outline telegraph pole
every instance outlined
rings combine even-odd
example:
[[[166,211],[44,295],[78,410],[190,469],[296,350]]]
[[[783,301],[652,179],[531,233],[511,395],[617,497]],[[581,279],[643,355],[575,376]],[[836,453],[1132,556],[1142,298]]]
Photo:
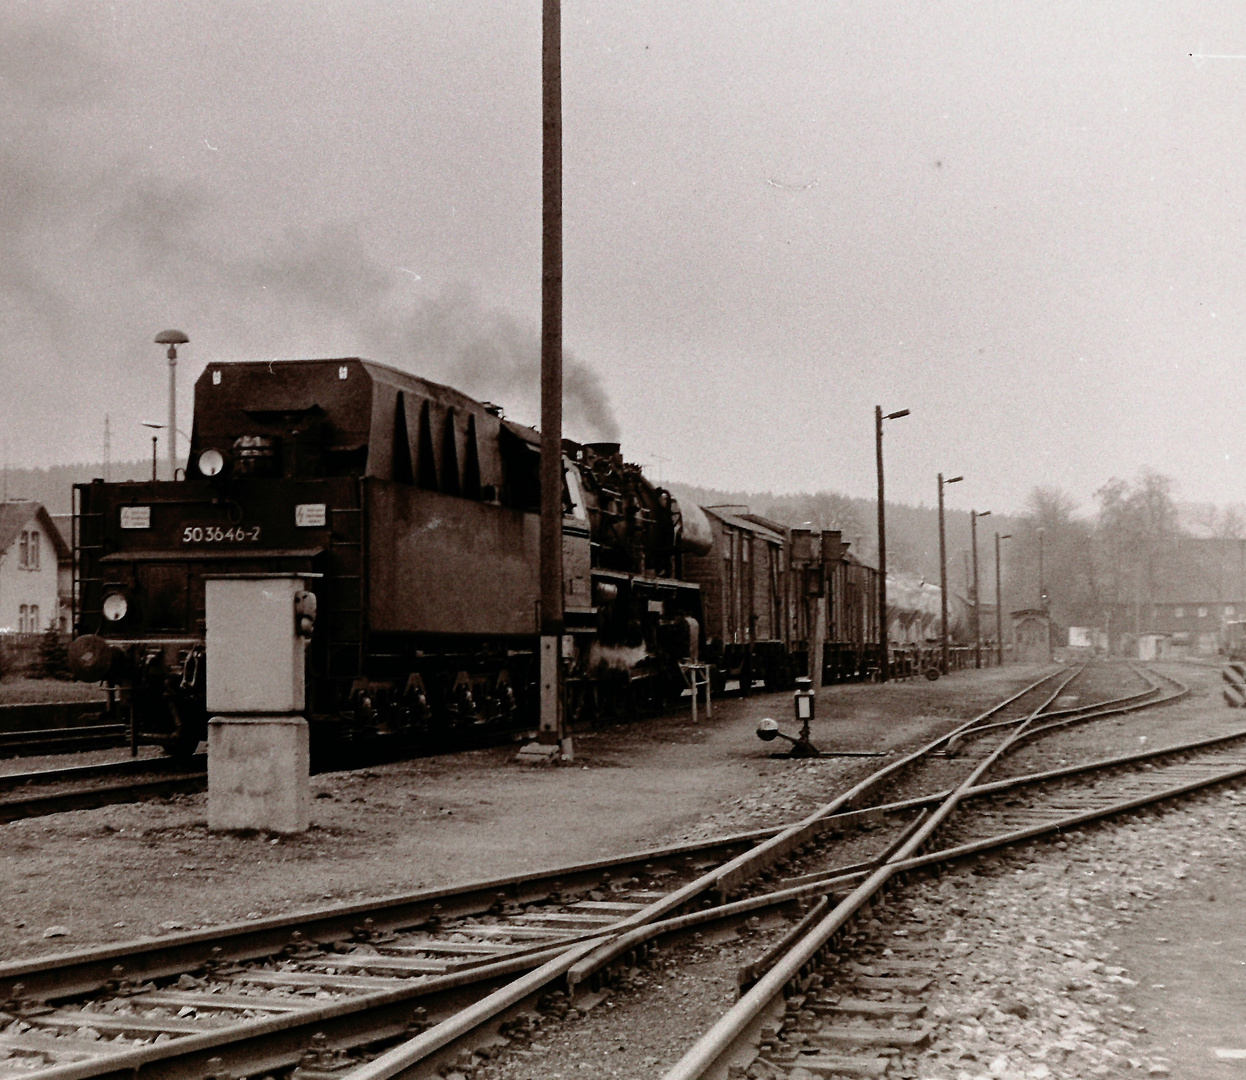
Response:
[[[1037,531],[1039,544],[1038,549],[1038,581],[1039,603],[1040,609],[1046,612],[1046,593],[1044,581],[1044,548],[1045,530],[1042,526]]]
[[[543,128],[542,151],[542,248],[540,542],[540,703],[539,742],[550,745],[564,740],[562,646],[564,625],[562,548],[563,486],[562,463],[562,327],[563,305],[562,230],[562,131],[560,41],[560,0],[543,0],[542,75]]]
[[[1011,534],[1002,534],[995,532],[995,585],[997,635],[997,659],[999,667],[1003,665],[1002,612],[1000,546],[1001,540],[1011,538]]]
[[[972,581],[975,648],[975,668],[981,669],[981,635],[980,618],[978,553],[976,535],[976,524],[978,519],[990,515],[990,511],[980,512],[971,509],[971,538],[973,577]]]

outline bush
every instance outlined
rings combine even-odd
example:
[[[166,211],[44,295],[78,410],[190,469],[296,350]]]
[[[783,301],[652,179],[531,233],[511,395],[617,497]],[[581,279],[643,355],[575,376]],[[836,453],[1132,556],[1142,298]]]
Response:
[[[68,655],[69,637],[54,627],[50,627],[40,637],[38,652],[38,658],[32,666],[31,674],[36,678],[59,679],[69,679]]]

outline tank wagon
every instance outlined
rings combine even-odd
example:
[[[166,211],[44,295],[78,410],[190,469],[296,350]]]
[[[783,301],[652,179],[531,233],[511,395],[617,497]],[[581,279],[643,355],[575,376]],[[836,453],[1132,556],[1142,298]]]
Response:
[[[307,712],[314,738],[395,734],[417,742],[534,723],[537,695],[539,435],[505,418],[499,408],[435,383],[359,358],[208,364],[196,385],[190,456],[184,475],[172,481],[76,484],[74,504],[75,637],[70,662],[77,677],[116,685],[144,738],[186,751],[205,735],[205,578],[234,573],[305,573],[318,605],[308,649]],[[682,576],[684,557],[710,550],[708,523],[623,460],[617,444],[564,444],[564,553],[568,675],[574,715],[592,714],[622,686],[628,699],[666,700],[682,688],[677,661],[697,654],[703,617],[700,587]]]

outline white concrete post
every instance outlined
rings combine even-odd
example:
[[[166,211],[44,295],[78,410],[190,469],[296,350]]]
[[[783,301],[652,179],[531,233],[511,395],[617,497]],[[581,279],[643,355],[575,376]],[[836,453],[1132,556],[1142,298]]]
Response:
[[[308,722],[300,715],[305,706],[304,672],[306,639],[300,632],[296,604],[310,575],[281,575],[235,574],[206,580],[206,617],[207,705],[210,715],[208,744],[209,830],[253,830],[287,833],[306,831],[310,823]]]

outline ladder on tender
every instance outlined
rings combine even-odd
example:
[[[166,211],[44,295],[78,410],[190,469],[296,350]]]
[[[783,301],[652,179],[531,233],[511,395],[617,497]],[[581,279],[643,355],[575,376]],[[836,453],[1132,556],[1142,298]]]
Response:
[[[364,513],[362,507],[345,508],[330,507],[330,534],[328,554],[329,587],[326,599],[328,608],[326,655],[327,674],[332,680],[353,679],[363,673],[364,615],[366,604],[366,583],[364,577]]]

